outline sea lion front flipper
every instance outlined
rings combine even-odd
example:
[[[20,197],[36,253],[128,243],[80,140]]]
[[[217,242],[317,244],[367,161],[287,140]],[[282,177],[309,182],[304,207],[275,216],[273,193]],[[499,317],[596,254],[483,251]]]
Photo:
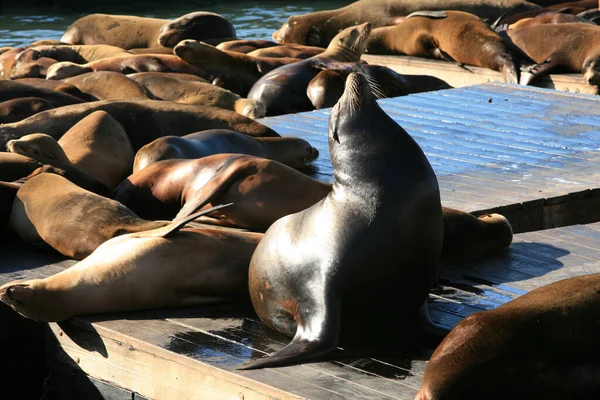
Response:
[[[363,65],[366,65],[362,62],[344,62],[332,60],[326,60],[316,59],[311,61],[311,67],[326,70],[326,69],[339,71],[343,71],[348,73],[355,72],[363,72]]]
[[[416,11],[412,13],[411,13],[405,17],[405,20],[414,17],[418,17],[418,16],[436,19],[442,19],[447,18],[447,13],[444,11]]]
[[[433,51],[433,55],[437,58],[441,59],[456,65],[461,68],[471,73],[474,72],[465,67],[465,65],[455,60],[447,53],[438,47],[436,47]]]
[[[542,62],[528,67],[522,70],[519,84],[523,85],[528,85],[532,80],[536,78],[547,74],[558,67],[558,64],[552,56],[551,56]]]

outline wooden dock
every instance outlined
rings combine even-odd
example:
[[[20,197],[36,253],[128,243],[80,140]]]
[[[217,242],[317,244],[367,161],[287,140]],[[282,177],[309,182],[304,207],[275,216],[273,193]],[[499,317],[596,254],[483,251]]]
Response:
[[[59,324],[33,324],[20,318],[30,336],[43,335],[48,367],[43,390],[52,398],[64,400],[85,398],[138,399],[412,399],[419,388],[426,362],[435,344],[422,342],[387,343],[384,350],[360,356],[354,353],[330,361],[283,368],[238,372],[234,367],[282,347],[290,340],[262,326],[249,304],[231,304],[217,307],[199,307],[77,317]],[[518,227],[552,225],[560,215],[562,221],[589,220],[599,208],[580,209],[581,204],[595,205],[600,145],[599,103],[595,97],[501,84],[484,85],[383,100],[381,106],[417,140],[428,156],[438,176],[444,205],[472,211],[502,207],[521,207],[514,214]],[[494,308],[537,287],[567,277],[600,272],[600,222],[518,234],[507,253],[481,262],[442,267],[439,284],[430,297],[433,320],[450,328],[471,313]],[[21,245],[8,239],[0,243],[0,284],[17,279],[39,278],[52,275],[74,264],[46,248]],[[305,137],[322,152],[312,173],[317,179],[332,180],[327,148],[327,110],[264,119],[262,121],[282,134]],[[20,363],[3,363],[13,376],[43,370],[45,361],[37,357],[39,347],[18,348],[19,336],[13,333],[10,342],[2,341],[12,356],[21,355]],[[4,305],[1,314],[15,316]],[[538,221],[539,216],[550,216],[548,220]]]

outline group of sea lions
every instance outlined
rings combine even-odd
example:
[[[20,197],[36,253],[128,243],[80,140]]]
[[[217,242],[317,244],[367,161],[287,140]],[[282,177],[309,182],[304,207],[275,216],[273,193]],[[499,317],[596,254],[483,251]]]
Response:
[[[545,26],[582,32],[600,29],[589,23],[518,27],[517,13],[557,24],[562,18],[545,19],[541,7],[526,1],[459,0],[445,1],[362,0],[341,9],[291,17],[272,37],[279,42],[236,39],[234,26],[218,14],[194,12],[173,21],[97,14],[78,19],[59,41],[41,41],[0,54],[0,75],[13,80],[0,80],[0,147],[9,151],[0,153],[0,227],[28,243],[43,243],[79,263],[49,278],[10,282],[0,288],[0,299],[24,316],[41,321],[60,321],[76,315],[232,301],[251,301],[259,318],[269,327],[293,338],[283,349],[239,368],[274,367],[327,358],[340,346],[366,340],[364,327],[396,334],[409,329],[442,339],[448,332],[431,322],[426,303],[441,266],[478,259],[506,249],[512,241],[512,226],[499,214],[477,217],[442,206],[436,176],[418,144],[378,106],[377,98],[449,87],[444,82],[428,76],[409,77],[359,60],[364,50],[384,49],[440,58],[459,63],[497,68],[511,81],[520,73],[513,48],[480,18],[496,19],[517,45],[528,36],[519,32]],[[600,276],[592,275],[545,286],[501,307],[466,318],[441,342],[426,370],[418,400],[481,398],[570,398],[600,393],[596,345],[597,323],[577,317],[598,312]],[[318,181],[297,170],[317,159],[318,151],[303,139],[282,136],[251,118],[331,106],[328,137],[334,184]],[[595,83],[592,40],[581,45],[583,55],[544,44],[552,54],[527,71],[534,75],[576,58],[585,58],[586,78]],[[567,384],[555,378],[560,374],[572,378]],[[587,11],[580,18],[593,18],[594,12]],[[569,37],[565,30],[555,40]]]

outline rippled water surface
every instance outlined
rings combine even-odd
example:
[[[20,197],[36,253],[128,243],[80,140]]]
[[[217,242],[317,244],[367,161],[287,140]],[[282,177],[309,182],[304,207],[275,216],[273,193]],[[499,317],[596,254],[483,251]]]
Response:
[[[79,2],[74,0],[55,1],[55,5],[19,6],[16,1],[6,5],[0,0],[0,46],[13,46],[24,45],[36,40],[45,39],[60,39],[66,28],[79,17],[96,12],[172,19],[193,11],[209,11],[219,13],[234,23],[239,38],[258,39],[271,39],[271,33],[284,23],[289,15],[306,13],[320,10],[338,8],[351,2],[347,1],[264,1],[260,2],[244,1],[191,1],[165,0],[131,1],[123,0],[118,2],[81,0]]]

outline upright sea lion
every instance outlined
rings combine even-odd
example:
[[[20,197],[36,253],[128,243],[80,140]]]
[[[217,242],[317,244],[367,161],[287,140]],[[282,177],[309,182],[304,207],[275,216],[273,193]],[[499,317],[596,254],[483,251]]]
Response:
[[[521,29],[507,31],[508,35],[514,44],[520,48],[523,52],[537,63],[526,72],[522,72],[521,84],[527,84],[536,77],[555,71],[564,71],[582,73],[584,81],[591,85],[600,85],[600,29],[592,25],[577,23],[566,23],[554,25],[539,25]]]
[[[70,62],[60,62],[55,64],[48,68],[46,78],[56,80],[78,75],[88,72],[99,71],[110,71],[128,74],[138,72],[176,72],[196,75],[202,77],[206,76],[205,72],[174,55],[162,55],[158,54],[146,55],[141,55],[119,56],[95,61],[85,64],[78,64]]]
[[[26,97],[36,97],[47,101],[55,107],[60,107],[64,106],[84,103],[83,100],[74,96],[54,90],[34,86],[19,82],[7,80],[0,80],[0,101],[6,101]]]
[[[363,72],[368,76],[373,86],[378,98],[403,96],[413,93],[417,93],[452,88],[446,82],[436,77],[425,75],[401,75],[386,67],[374,65],[364,65],[362,68]],[[335,105],[343,93],[346,79],[349,73],[345,71],[327,70],[323,70],[316,75],[309,83],[307,87],[307,96],[316,109],[331,107]]]
[[[159,137],[170,135],[179,136],[207,129],[229,129],[255,136],[279,136],[276,132],[257,122],[232,111],[206,106],[189,105],[153,100],[140,100],[122,101],[115,100],[111,101],[100,101],[61,107],[56,109],[44,111],[19,122],[8,124],[0,125],[0,148],[3,148],[8,140],[18,138],[31,133],[45,133],[58,139],[71,127],[83,118],[95,111],[105,111],[118,121],[124,128],[133,146],[135,151]]]
[[[172,76],[165,76],[161,74],[147,75],[142,75],[132,74],[131,79],[141,85],[155,98],[184,104],[207,105],[226,109],[234,111],[253,119],[264,117],[266,112],[265,106],[261,103],[255,100],[245,99],[230,91],[205,82],[194,82],[178,79]]]
[[[293,137],[254,138],[244,134],[229,130],[220,129],[198,132],[181,137],[167,136],[157,139],[142,148],[136,153],[133,168],[134,173],[146,167],[150,164],[158,161],[170,159],[196,159],[216,154],[227,153],[244,154],[274,160],[294,168],[300,168],[305,166],[316,159],[319,154],[318,150],[312,147],[306,140]]]
[[[256,249],[250,264],[249,279],[250,297],[258,316],[267,326],[293,338],[290,344],[262,359],[245,364],[242,369],[282,366],[318,359],[335,350],[342,335],[352,332],[362,336],[366,327],[377,330],[383,325],[395,334],[402,327],[415,321],[420,308],[425,321],[430,321],[425,307],[429,291],[436,278],[443,241],[443,224],[438,185],[434,172],[422,151],[413,139],[379,107],[365,77],[360,74],[350,74],[343,97],[332,110],[329,121],[329,145],[335,180],[332,191],[325,199],[305,210],[278,220],[270,227]]]
[[[144,218],[151,219],[170,219],[177,215],[188,215],[198,209],[203,209],[224,201],[235,203],[231,206],[208,215],[200,221],[221,225],[254,229],[266,229],[272,222],[289,213],[299,211],[323,198],[330,190],[329,185],[317,181],[287,166],[272,160],[238,154],[218,154],[194,160],[166,160],[155,162],[124,180],[115,190],[115,198]]]
[[[177,307],[226,301],[247,299],[247,273],[249,260],[263,234],[220,229],[203,228],[179,230],[186,220],[150,231],[129,234],[114,238],[101,245],[88,257],[76,265],[46,279],[11,282],[0,287],[0,299],[24,316],[41,321],[61,321],[72,316],[91,313],[113,312],[165,307]],[[197,251],[203,255],[198,257]]]
[[[223,51],[204,43],[191,40],[186,40],[181,42],[173,49],[175,54],[189,63],[205,71],[215,77],[212,83],[218,86],[223,87],[245,98],[252,86],[260,77],[278,67],[298,61],[300,59],[288,58],[280,58],[252,57],[248,55],[231,51]]]
[[[600,322],[600,273],[564,279],[536,289],[495,309],[476,313],[462,320],[438,346],[428,363],[424,373],[422,386],[414,400],[452,399],[547,399],[551,400],[596,398],[600,392],[600,379],[598,333]]]
[[[98,71],[83,74],[61,80],[61,82],[77,87],[80,91],[99,100],[113,100],[156,99],[156,97],[152,96],[143,86],[133,81],[121,73],[109,71]]]
[[[216,48],[223,51],[229,51],[242,53],[246,54],[255,50],[278,46],[279,44],[275,42],[266,40],[255,40],[239,39],[235,40],[223,42],[217,45]]]
[[[394,26],[374,29],[369,38],[366,48],[366,52],[374,54],[401,54],[440,59],[460,64],[465,64],[488,68],[502,72],[506,81],[512,83],[518,83],[518,71],[509,47],[501,37],[490,26],[475,15],[459,11],[443,11],[441,12],[417,12],[407,16],[405,20]]]
[[[159,36],[166,42],[186,39],[209,40],[213,38],[222,39],[221,35],[234,34],[230,37],[235,38],[235,31],[230,23],[222,17],[208,12],[196,12],[182,16],[175,20],[148,18],[120,15],[98,14],[91,14],[77,20],[67,29],[62,37],[61,41],[73,44],[107,44],[119,47],[124,49],[156,47],[163,46],[159,42]]]
[[[0,124],[19,121],[42,111],[54,108],[54,107],[49,101],[35,97],[24,97],[0,102]]]
[[[329,68],[334,69],[340,69],[340,64],[358,63],[365,48],[371,29],[370,23],[366,23],[359,26],[348,28],[339,33],[331,42],[325,52],[302,61],[278,68],[265,75],[256,82],[248,94],[248,98],[260,101],[267,107],[267,115],[276,115],[295,112],[307,111],[313,109],[312,104],[307,96],[306,91],[309,82],[323,69]],[[350,68],[348,65],[341,68]]]
[[[423,10],[459,10],[468,12],[483,18],[495,19],[504,13],[508,15],[540,8],[536,5],[527,1],[515,0],[498,1],[494,0],[421,0],[417,1],[409,0],[361,0],[338,9],[315,12],[302,15],[290,16],[287,21],[279,30],[273,33],[273,38],[276,42],[287,43],[293,43],[325,47],[335,35],[345,28],[366,22],[370,22],[374,28],[393,25],[398,22],[397,18],[405,16],[413,12]]]

